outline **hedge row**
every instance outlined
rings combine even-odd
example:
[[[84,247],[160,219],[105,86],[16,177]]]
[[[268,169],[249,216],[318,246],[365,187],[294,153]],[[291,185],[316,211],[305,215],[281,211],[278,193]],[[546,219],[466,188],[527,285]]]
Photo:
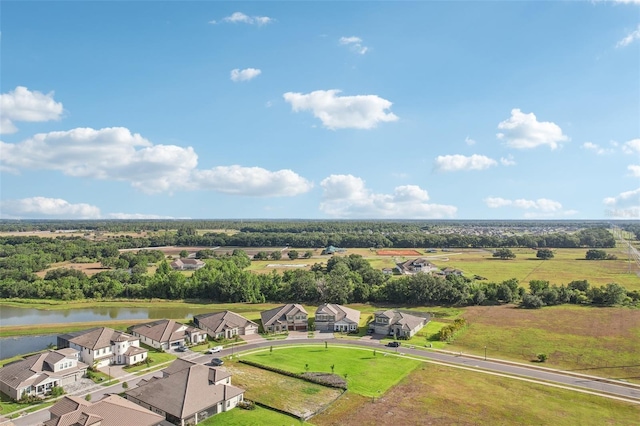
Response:
[[[327,387],[336,388],[346,390],[347,388],[346,384],[343,385],[331,383],[326,382],[313,377],[308,377],[302,374],[294,373],[288,371],[273,367],[267,366],[261,364],[246,360],[239,360],[239,362],[248,365],[277,373],[309,382]]]

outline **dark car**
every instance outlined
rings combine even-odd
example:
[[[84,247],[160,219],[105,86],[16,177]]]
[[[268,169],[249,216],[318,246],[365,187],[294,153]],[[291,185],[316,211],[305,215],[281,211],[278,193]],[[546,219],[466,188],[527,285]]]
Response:
[[[176,351],[180,352],[184,352],[188,350],[188,348],[184,346],[178,346],[180,347],[176,348]]]
[[[210,363],[210,365],[215,366],[222,366],[224,363],[222,359],[218,358],[213,358]]]
[[[399,347],[401,344],[401,342],[393,341],[387,344],[388,347]]]

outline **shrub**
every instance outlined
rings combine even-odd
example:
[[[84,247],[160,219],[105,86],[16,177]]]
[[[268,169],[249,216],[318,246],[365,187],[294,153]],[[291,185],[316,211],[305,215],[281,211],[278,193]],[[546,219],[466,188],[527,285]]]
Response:
[[[53,397],[57,397],[62,396],[65,392],[63,388],[59,386],[54,386],[51,390],[51,396]]]
[[[238,406],[239,407],[246,410],[254,410],[256,407],[255,403],[253,401],[247,400],[243,400],[237,404]]]
[[[87,394],[85,397],[86,402],[87,401],[91,401],[91,394]]]
[[[543,353],[538,353],[537,356],[538,362],[542,363],[546,361],[548,357],[547,358],[547,354]]]

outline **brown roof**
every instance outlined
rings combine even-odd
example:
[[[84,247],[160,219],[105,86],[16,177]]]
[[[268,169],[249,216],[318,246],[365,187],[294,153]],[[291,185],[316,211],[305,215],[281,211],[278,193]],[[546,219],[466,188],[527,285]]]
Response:
[[[146,337],[152,340],[163,343],[184,339],[188,333],[198,330],[198,329],[179,323],[173,320],[162,319],[162,320],[155,321],[134,326],[130,328],[130,331]],[[185,330],[177,331],[182,327],[186,327]]]
[[[92,350],[110,347],[112,343],[117,342],[140,340],[134,336],[106,327],[97,327],[99,328],[88,329],[59,336],[63,339],[85,348],[92,349]]]
[[[274,324],[276,322],[287,322],[286,315],[294,315],[300,312],[306,315],[307,313],[303,306],[299,304],[286,304],[286,305],[261,312],[261,316],[263,327]]]
[[[385,311],[378,311],[373,314],[376,316],[385,316],[390,319],[389,326],[400,325],[405,328],[413,329],[422,324],[422,325],[426,324],[429,320],[429,316],[425,317],[420,317],[395,310],[389,310]]]
[[[0,369],[0,381],[11,388],[15,389],[45,380],[49,377],[63,377],[73,372],[86,369],[88,367],[85,363],[78,362],[76,368],[68,368],[56,373],[53,372],[53,364],[70,355],[63,355],[69,351],[49,351],[29,356],[24,359],[10,363]]]
[[[110,395],[94,403],[83,401],[78,397],[66,396],[53,405],[49,410],[52,415],[50,420],[45,422],[45,426],[52,426],[91,425],[100,422],[100,426],[121,426],[125,425],[148,426],[154,426],[160,424],[165,418],[117,395]]]
[[[256,323],[245,318],[240,315],[230,311],[223,311],[212,313],[202,314],[194,316],[194,320],[202,326],[204,326],[212,330],[217,333],[229,328],[237,328],[246,327],[250,325],[258,326]]]
[[[157,407],[174,416],[183,419],[219,403],[244,393],[242,389],[229,385],[215,385],[210,379],[209,367],[199,364],[195,364],[187,368],[183,368],[165,377],[147,383],[125,392],[127,396],[143,402],[153,407]]]
[[[360,311],[337,304],[333,304],[325,303],[317,308],[316,315],[321,314],[329,314],[335,316],[335,322],[340,321],[346,318],[350,321],[359,324],[360,316]]]

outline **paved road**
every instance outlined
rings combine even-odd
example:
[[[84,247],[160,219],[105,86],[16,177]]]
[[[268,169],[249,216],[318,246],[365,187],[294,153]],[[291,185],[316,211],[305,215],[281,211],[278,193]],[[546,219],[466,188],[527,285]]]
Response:
[[[226,349],[214,355],[200,355],[193,353],[188,353],[182,356],[194,362],[205,364],[215,357],[223,358],[235,354],[271,346],[324,344],[346,346],[355,346],[400,353],[406,356],[418,356],[432,361],[445,363],[475,369],[479,368],[495,373],[521,377],[531,380],[538,380],[583,389],[587,391],[610,394],[618,397],[636,401],[640,404],[640,386],[626,386],[622,384],[616,384],[615,381],[586,375],[579,376],[566,374],[556,370],[549,370],[533,368],[527,366],[482,359],[478,357],[463,356],[452,354],[401,347],[396,349],[383,346],[378,340],[316,339],[301,338],[299,339],[275,340],[244,344],[233,349]],[[49,419],[49,411],[45,409],[14,420],[15,426],[32,426],[37,425]],[[97,401],[105,394],[122,392],[121,383],[108,387],[101,387],[91,392],[92,401]],[[149,378],[155,375],[161,376],[161,372],[157,371],[141,376],[125,378],[130,388],[134,387],[140,379]]]

